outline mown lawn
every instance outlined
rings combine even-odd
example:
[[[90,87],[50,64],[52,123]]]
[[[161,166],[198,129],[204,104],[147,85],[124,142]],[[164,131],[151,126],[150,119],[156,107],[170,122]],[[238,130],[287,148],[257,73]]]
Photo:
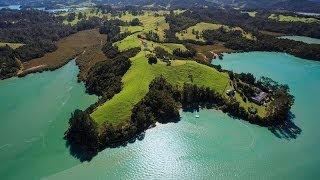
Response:
[[[230,28],[230,27],[225,25],[201,22],[202,23],[198,23],[194,26],[192,26],[178,33],[176,33],[176,37],[177,37],[181,40],[189,39],[194,40],[203,41],[205,40],[201,37],[197,38],[195,34],[192,33],[194,29],[194,31],[199,31],[200,35],[204,30],[216,30],[222,27],[228,31],[232,31],[239,30],[242,32],[243,37],[250,39],[254,39],[253,35],[249,33],[246,33],[242,28],[238,27],[234,27]]]
[[[0,47],[3,47],[7,45],[13,49],[16,49],[24,45],[25,44],[19,43],[10,43],[0,42]]]
[[[137,56],[131,59],[132,63],[132,66],[124,76],[122,80],[123,84],[123,88],[121,92],[95,110],[91,115],[96,121],[100,124],[106,121],[115,125],[121,122],[128,120],[130,117],[133,106],[139,102],[147,93],[150,82],[156,77],[162,75],[171,83],[180,87],[181,88],[185,82],[197,84],[197,85],[209,87],[221,93],[223,93],[229,81],[228,75],[224,73],[221,73],[214,69],[204,65],[196,63],[195,61],[187,61],[177,60],[173,61],[172,66],[167,66],[162,62],[152,65],[148,64],[147,59],[145,56],[148,52],[141,51]],[[192,82],[189,76],[191,73],[193,81]]]
[[[315,18],[309,18],[299,17],[289,16],[281,15],[271,14],[269,17],[269,19],[271,19],[279,21],[294,22],[301,22],[308,23],[319,22],[320,20],[319,20]]]

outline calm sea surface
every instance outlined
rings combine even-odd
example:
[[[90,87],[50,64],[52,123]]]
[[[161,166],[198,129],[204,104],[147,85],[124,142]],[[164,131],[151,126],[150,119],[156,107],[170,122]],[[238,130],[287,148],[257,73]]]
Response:
[[[212,110],[201,110],[199,114],[200,118],[196,118],[194,113],[182,113],[182,119],[179,123],[159,124],[154,128],[147,130],[144,139],[119,148],[107,149],[101,152],[89,162],[80,163],[77,159],[71,156],[62,139],[71,112],[76,108],[84,108],[98,99],[94,96],[85,95],[84,85],[76,83],[78,70],[73,61],[57,71],[31,75],[20,79],[16,78],[0,81],[0,161],[0,179],[139,179],[286,179],[319,179],[320,151],[319,111],[320,103],[320,63],[301,59],[281,53],[257,52],[226,55],[222,61],[215,60],[214,63],[219,64],[224,68],[239,72],[250,72],[258,76],[268,76],[282,83],[287,83],[296,99],[292,112],[295,116],[291,125],[280,130],[273,131],[238,120],[233,119],[218,111]]]
[[[305,36],[282,36],[278,38],[288,39],[296,41],[299,41],[304,42],[310,44],[320,44],[320,39],[307,37]]]

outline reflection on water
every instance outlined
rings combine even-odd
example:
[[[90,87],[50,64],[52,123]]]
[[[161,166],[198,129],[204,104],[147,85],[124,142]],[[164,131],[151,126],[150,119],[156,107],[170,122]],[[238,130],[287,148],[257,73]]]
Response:
[[[269,129],[250,124],[244,121],[233,119],[219,111],[211,110],[200,110],[198,119],[193,112],[183,112],[181,121],[177,123],[159,124],[154,128],[147,130],[143,139],[122,147],[105,149],[89,162],[80,163],[77,159],[72,157],[64,144],[63,133],[67,127],[67,120],[73,110],[78,107],[84,108],[97,99],[86,95],[82,85],[76,83],[76,75],[78,71],[73,62],[63,68],[53,72],[31,75],[21,79],[12,79],[0,82],[0,112],[3,118],[0,119],[0,158],[2,162],[0,166],[0,179],[151,179],[286,179],[319,179],[320,175],[318,169],[320,162],[320,157],[318,153],[320,149],[318,112],[320,103],[320,96],[316,96],[320,90],[320,62],[307,61],[279,53],[253,52],[255,53],[226,54],[223,61],[214,61],[221,64],[223,68],[231,69],[236,72],[251,72],[258,76],[268,76],[282,83],[288,83],[296,100],[292,110],[294,124],[299,128],[288,126],[290,130],[300,128],[300,132],[296,131],[296,138],[286,138],[280,131],[279,138]]]

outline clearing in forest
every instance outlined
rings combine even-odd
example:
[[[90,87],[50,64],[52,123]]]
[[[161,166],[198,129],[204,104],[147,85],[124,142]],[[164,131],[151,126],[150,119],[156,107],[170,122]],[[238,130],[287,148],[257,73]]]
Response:
[[[186,29],[178,33],[176,33],[176,36],[181,40],[187,40],[187,39],[191,40],[202,41],[204,42],[204,40],[202,37],[202,32],[206,30],[216,30],[222,27],[223,28],[227,31],[234,31],[238,30],[242,32],[242,36],[248,39],[254,39],[253,35],[244,31],[242,28],[238,27],[230,27],[225,25],[201,22],[202,23],[197,23],[197,24]]]

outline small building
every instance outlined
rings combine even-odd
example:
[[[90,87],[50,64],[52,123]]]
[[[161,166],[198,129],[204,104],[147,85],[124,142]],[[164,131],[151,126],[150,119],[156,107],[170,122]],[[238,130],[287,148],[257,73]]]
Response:
[[[164,56],[162,60],[163,60],[163,62],[169,63],[170,61],[170,59],[165,56]]]
[[[263,104],[263,103],[265,99],[268,95],[266,92],[260,92],[256,97],[252,97],[252,101],[255,103],[260,105]]]
[[[235,94],[235,90],[231,89],[227,90],[226,94],[229,96],[234,96]]]

